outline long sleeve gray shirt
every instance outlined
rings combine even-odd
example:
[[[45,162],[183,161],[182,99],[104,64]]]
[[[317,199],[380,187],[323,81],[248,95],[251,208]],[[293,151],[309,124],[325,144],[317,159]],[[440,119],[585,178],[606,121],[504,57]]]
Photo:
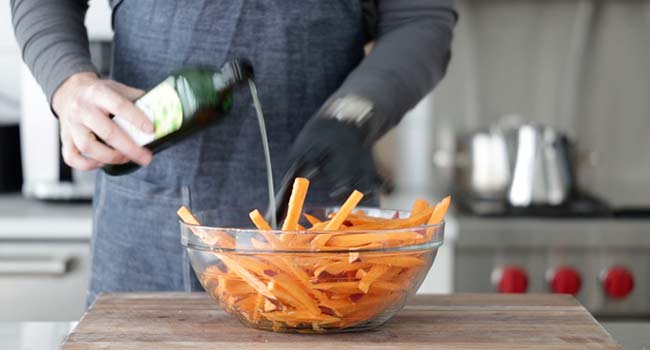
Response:
[[[349,76],[330,100],[339,96],[354,95],[366,98],[374,104],[372,134],[379,136],[396,124],[406,112],[410,109],[443,78],[449,59],[452,34],[457,17],[452,0],[362,0],[367,11],[366,22],[376,38],[373,50]],[[87,31],[83,23],[88,6],[87,0],[10,0],[13,26],[24,60],[43,89],[49,101],[56,90],[70,75],[81,72],[97,72],[90,60]]]

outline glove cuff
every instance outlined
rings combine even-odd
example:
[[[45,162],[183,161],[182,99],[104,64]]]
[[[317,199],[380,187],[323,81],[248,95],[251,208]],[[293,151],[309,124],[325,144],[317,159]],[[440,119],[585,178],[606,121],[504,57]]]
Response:
[[[362,132],[364,144],[372,144],[375,140],[371,121],[375,111],[374,105],[369,99],[354,95],[348,95],[334,99],[325,105],[318,114],[318,117],[325,119],[333,119],[345,124],[352,125],[358,128]]]

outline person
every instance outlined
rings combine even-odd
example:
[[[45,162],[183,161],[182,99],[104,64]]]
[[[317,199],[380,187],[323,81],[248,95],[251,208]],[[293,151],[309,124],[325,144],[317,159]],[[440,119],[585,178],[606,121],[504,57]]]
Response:
[[[150,121],[131,101],[180,67],[191,65],[221,66],[224,62],[241,56],[251,60],[266,121],[276,183],[289,169],[313,179],[308,200],[312,203],[325,203],[356,188],[367,193],[376,188],[377,180],[370,150],[375,141],[399,122],[400,118],[441,80],[448,64],[452,36],[457,17],[452,0],[267,0],[261,1],[111,0],[114,36],[111,79],[100,78],[90,60],[87,34],[84,24],[87,2],[80,0],[11,0],[12,21],[24,60],[43,89],[59,122],[64,162],[77,169],[88,170],[131,160],[145,167],[129,175],[113,177],[98,171],[93,206],[92,262],[88,301],[92,301],[99,292],[195,290],[200,287],[179,240],[179,225],[174,212],[183,204],[195,211],[212,210],[215,214],[210,224],[222,226],[249,226],[246,212],[264,207],[267,196],[265,164],[255,112],[245,89],[237,90],[232,113],[224,120],[156,155],[136,145],[108,116],[117,114],[147,133],[154,129]],[[363,46],[372,40],[375,46],[366,57]]]

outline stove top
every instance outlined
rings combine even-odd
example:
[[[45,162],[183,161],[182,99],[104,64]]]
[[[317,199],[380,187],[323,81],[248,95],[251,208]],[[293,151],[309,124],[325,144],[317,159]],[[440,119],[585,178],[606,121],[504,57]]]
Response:
[[[505,201],[499,200],[489,200],[474,198],[461,194],[455,195],[455,204],[457,209],[463,214],[484,217],[538,217],[561,218],[576,218],[593,217],[598,218],[614,216],[614,211],[602,200],[592,195],[584,193],[577,193],[570,199],[561,205],[556,206],[546,205],[535,205],[527,207],[514,207]]]

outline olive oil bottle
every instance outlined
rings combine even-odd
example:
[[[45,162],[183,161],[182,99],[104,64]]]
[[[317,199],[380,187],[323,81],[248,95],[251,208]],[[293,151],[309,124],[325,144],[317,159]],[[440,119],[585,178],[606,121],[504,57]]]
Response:
[[[253,68],[249,61],[242,59],[228,62],[218,71],[208,67],[191,67],[182,69],[175,72],[154,87],[134,102],[137,107],[141,109],[154,125],[154,134],[146,134],[133,125],[118,116],[113,117],[114,122],[126,132],[136,143],[151,150],[154,154],[174,144],[210,124],[221,120],[231,111],[233,95],[232,89],[237,85],[244,83],[253,78]],[[122,175],[137,170],[140,165],[130,162],[125,164],[110,164],[103,167],[104,171],[111,175]]]

